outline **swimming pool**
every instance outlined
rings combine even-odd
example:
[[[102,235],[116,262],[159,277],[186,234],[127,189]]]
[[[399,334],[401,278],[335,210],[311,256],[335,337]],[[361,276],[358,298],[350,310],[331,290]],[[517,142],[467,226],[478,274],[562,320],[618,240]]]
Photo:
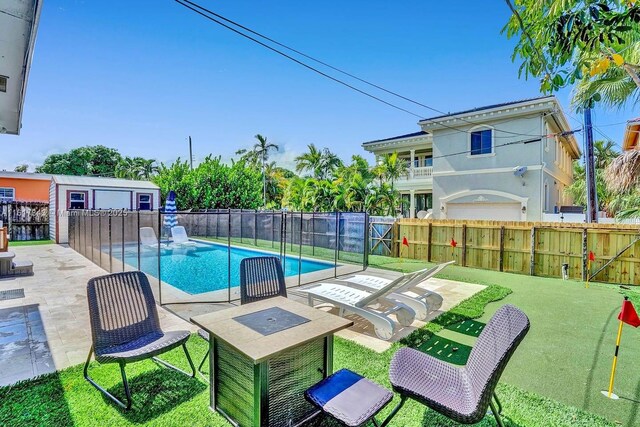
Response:
[[[242,259],[252,257],[270,255],[264,252],[219,244],[197,241],[194,246],[162,248],[160,262],[161,270],[161,280],[189,294],[199,294],[228,288],[229,280],[228,268],[229,264],[229,249],[231,264],[231,287],[240,286],[240,263]],[[293,276],[326,269],[335,268],[333,263],[324,262],[306,259],[299,260],[298,256],[286,256],[283,260],[284,276]],[[151,276],[157,278],[158,274],[157,255],[157,249],[142,248],[140,252],[140,270]],[[138,255],[135,247],[125,249],[125,263],[134,268],[138,268]],[[121,254],[115,251],[114,256],[121,260]]]

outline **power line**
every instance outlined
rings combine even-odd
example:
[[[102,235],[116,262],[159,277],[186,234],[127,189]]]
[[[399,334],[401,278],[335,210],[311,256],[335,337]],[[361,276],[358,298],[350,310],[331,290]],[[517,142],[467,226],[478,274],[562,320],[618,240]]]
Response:
[[[391,107],[422,119],[423,116],[384,100],[376,96],[366,92],[347,83],[323,72],[299,60],[252,37],[232,27],[227,25],[220,21],[184,3],[180,0],[175,0],[176,2],[206,18],[258,44],[312,71],[321,75],[333,81],[349,88],[366,96]]]
[[[377,89],[406,101],[446,116],[448,113],[402,95],[359,77],[298,50],[275,40],[243,25],[189,0],[176,0],[176,2],[206,18],[258,44],[291,60],[304,67],[373,99],[417,117],[424,119],[424,117],[420,115],[391,103],[369,93],[359,89],[345,82],[327,74],[315,68],[236,29],[219,21],[221,20],[279,46],[331,69]],[[544,136],[542,135],[533,135],[494,128],[498,131],[514,135],[525,136]],[[468,133],[469,132],[457,128],[440,123],[441,126],[460,132]],[[473,125],[481,125],[481,123],[474,122],[460,117],[460,120]]]

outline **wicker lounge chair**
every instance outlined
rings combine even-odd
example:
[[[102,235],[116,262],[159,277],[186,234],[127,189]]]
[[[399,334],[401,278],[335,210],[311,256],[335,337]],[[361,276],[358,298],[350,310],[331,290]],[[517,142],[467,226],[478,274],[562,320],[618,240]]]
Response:
[[[401,276],[381,288],[374,291],[369,291],[342,284],[328,283],[321,283],[298,291],[307,294],[309,306],[314,306],[313,300],[318,300],[332,304],[339,308],[339,315],[343,316],[347,311],[358,315],[373,324],[376,335],[383,340],[391,339],[396,328],[395,323],[388,315],[395,314],[398,321],[402,326],[410,326],[414,321],[416,314],[412,308],[390,296],[407,283],[420,275],[422,271]],[[370,307],[377,304],[384,309],[374,309]]]
[[[396,413],[409,397],[460,423],[471,424],[481,421],[490,407],[499,427],[504,427],[500,415],[502,408],[495,392],[496,385],[509,360],[529,330],[530,324],[526,315],[514,306],[504,305],[494,315],[487,324],[478,339],[471,352],[466,367],[455,367],[431,356],[410,348],[402,348],[395,354],[391,363],[389,376],[393,389],[401,395],[401,401],[391,414]]]
[[[155,357],[177,347],[182,346],[194,376],[196,371],[185,344],[190,335],[190,331],[177,331],[163,332],[160,327],[157,309],[149,282],[145,274],[139,271],[117,273],[90,279],[87,288],[90,320],[93,343],[84,367],[84,378],[102,393],[123,408],[130,409],[132,402],[131,395],[125,371],[125,364],[151,358],[162,365],[189,375],[185,372]],[[98,363],[119,363],[127,403],[121,401],[96,383],[88,374],[88,368],[93,353]]]
[[[171,228],[171,234],[173,239],[173,243],[178,245],[185,246],[195,246],[196,242],[189,239],[184,226],[176,226]]]
[[[286,287],[283,270],[280,260],[276,257],[268,256],[262,257],[255,257],[243,259],[240,264],[240,282],[241,304],[242,305],[278,296],[287,297]],[[209,341],[209,335],[206,331],[199,329],[197,334],[207,341]],[[199,365],[198,370],[201,374],[202,367],[207,359],[209,352],[207,352]]]
[[[451,261],[445,263],[439,264],[431,268],[421,270],[402,286],[398,288],[395,292],[389,295],[389,298],[405,304],[410,307],[415,311],[417,320],[426,320],[431,313],[437,310],[442,306],[443,300],[442,296],[435,292],[418,287],[418,285],[430,279],[455,261]],[[361,274],[339,280],[352,286],[371,291],[377,291],[392,282],[392,280],[370,275],[359,275]],[[407,295],[406,292],[412,292],[416,296]]]

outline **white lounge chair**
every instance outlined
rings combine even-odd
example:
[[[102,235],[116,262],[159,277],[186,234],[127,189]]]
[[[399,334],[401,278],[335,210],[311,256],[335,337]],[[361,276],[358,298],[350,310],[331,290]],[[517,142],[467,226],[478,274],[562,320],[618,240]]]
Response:
[[[404,304],[412,308],[416,312],[416,317],[420,320],[426,320],[429,314],[437,310],[442,306],[443,300],[442,296],[432,291],[417,286],[429,279],[456,261],[450,261],[448,262],[439,264],[431,268],[422,269],[411,274],[412,278],[399,287],[391,294],[388,297]],[[358,274],[344,279],[339,280],[355,287],[372,292],[377,291],[392,282],[392,280],[375,276]],[[404,292],[411,292],[416,296],[408,295]]]
[[[195,246],[197,243],[194,241],[190,240],[187,234],[184,226],[176,226],[171,228],[171,232],[173,243],[183,246]]]
[[[152,227],[141,227],[139,230],[140,242],[144,247],[152,249],[154,248],[157,249],[158,247],[166,249],[167,245],[163,243],[159,243],[156,233]]]
[[[318,300],[329,303],[337,307],[341,317],[347,312],[356,314],[373,324],[377,336],[384,340],[391,339],[395,330],[395,323],[388,315],[395,314],[398,321],[402,326],[410,326],[415,318],[415,311],[407,305],[389,296],[418,273],[411,274],[402,276],[392,281],[385,286],[372,292],[343,284],[329,283],[321,283],[299,291],[307,294],[309,306],[314,306],[313,300]],[[375,303],[388,308],[379,310],[371,308]]]

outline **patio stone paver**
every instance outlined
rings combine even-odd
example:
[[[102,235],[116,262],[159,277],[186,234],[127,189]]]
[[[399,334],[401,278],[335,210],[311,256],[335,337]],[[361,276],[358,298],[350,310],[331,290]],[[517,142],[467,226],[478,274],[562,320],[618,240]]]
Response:
[[[85,362],[91,343],[90,329],[86,293],[86,286],[88,279],[108,273],[71,249],[60,245],[12,247],[17,259],[30,260],[34,262],[34,276],[0,278],[0,290],[24,288],[25,298],[0,301],[0,385],[4,385]],[[159,306],[159,316],[163,328],[196,330],[194,326]]]

